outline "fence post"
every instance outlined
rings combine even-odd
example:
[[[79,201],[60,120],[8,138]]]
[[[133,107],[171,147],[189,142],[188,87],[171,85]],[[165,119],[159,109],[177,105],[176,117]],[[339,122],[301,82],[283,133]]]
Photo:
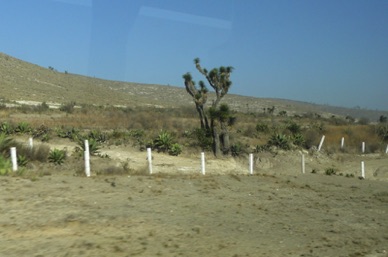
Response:
[[[90,171],[90,155],[89,144],[88,140],[85,140],[84,143],[85,148],[84,155],[85,169],[85,173],[87,177],[90,177],[91,176]]]
[[[18,170],[17,157],[16,147],[11,147],[10,149],[11,159],[12,165],[12,169],[14,172]]]
[[[320,151],[324,141],[325,137],[325,135],[323,135],[319,144],[318,149],[318,153]]]
[[[33,139],[31,136],[29,139],[29,147],[31,151],[33,148]]]
[[[253,155],[251,152],[249,155],[249,169],[250,175],[253,175],[253,166],[254,162],[253,159]]]
[[[205,174],[205,153],[203,152],[201,152],[201,171],[204,176]]]
[[[361,163],[361,176],[364,180],[365,178],[365,164],[363,160]]]
[[[149,173],[151,174],[153,173],[152,166],[152,152],[151,148],[147,148],[147,156],[149,167]]]

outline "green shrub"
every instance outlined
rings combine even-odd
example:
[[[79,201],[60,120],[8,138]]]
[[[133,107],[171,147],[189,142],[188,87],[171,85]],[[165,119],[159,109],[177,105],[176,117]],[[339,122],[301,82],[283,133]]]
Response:
[[[24,167],[27,166],[28,162],[28,158],[24,155],[22,155],[18,154],[17,157],[17,162],[18,166]]]
[[[137,139],[142,138],[145,136],[145,131],[141,129],[131,129],[133,130],[129,130],[129,136]]]
[[[85,148],[85,140],[88,140],[89,150],[90,155],[96,155],[99,153],[100,147],[100,143],[95,140],[96,139],[91,138],[87,138],[80,136],[76,140],[80,150],[81,148],[83,153],[86,149]]]
[[[175,143],[173,144],[172,144],[170,149],[169,150],[169,154],[175,156],[177,156],[182,153],[182,148],[180,144],[176,143]]]
[[[88,135],[88,138],[91,139],[95,140],[97,142],[102,143],[107,141],[108,139],[107,133],[102,132],[99,130],[91,130]]]
[[[289,122],[291,123],[287,124],[286,128],[294,135],[302,133],[301,132],[301,126],[294,122]]]
[[[57,128],[56,131],[57,136],[61,138],[67,138],[73,140],[78,140],[76,139],[80,136],[80,132],[79,130],[74,128],[75,127],[70,128],[62,127],[61,128]]]
[[[271,146],[275,146],[281,149],[285,150],[289,150],[290,148],[290,143],[289,139],[286,135],[277,133],[271,136],[270,140],[268,141],[268,145]]]
[[[377,135],[385,142],[388,141],[388,125],[382,124],[378,126],[377,125],[376,131]]]
[[[7,122],[4,122],[0,124],[0,133],[3,133],[8,135],[13,133],[14,132],[14,128],[13,128],[12,124],[11,124]]]
[[[155,149],[159,152],[166,152],[170,150],[173,143],[173,137],[169,132],[165,131],[162,130],[158,136],[153,141],[153,145]]]
[[[194,144],[191,145],[195,147],[197,146],[201,148],[203,150],[210,150],[212,149],[212,145],[213,143],[212,138],[210,134],[207,130],[199,128],[195,128],[191,134],[191,137],[195,140]]]
[[[0,157],[0,175],[5,175],[9,174],[9,173],[12,169],[12,165],[10,160],[8,158],[4,158],[1,154]]]
[[[241,144],[239,143],[235,144],[233,144],[230,148],[231,155],[234,157],[241,156],[239,155],[243,152],[242,148],[243,148]]]
[[[258,132],[267,133],[269,132],[269,128],[267,124],[262,123],[258,123],[256,126],[256,131]]]
[[[30,123],[25,122],[21,122],[18,124],[17,125],[15,129],[15,132],[19,133],[24,134],[31,132],[31,128],[29,124]]]
[[[294,145],[301,146],[305,145],[305,140],[303,135],[301,134],[295,134],[291,137],[292,141],[292,142]]]
[[[48,158],[49,162],[51,162],[55,164],[56,165],[61,165],[64,161],[66,158],[66,152],[65,150],[53,149],[54,150],[50,151]]]
[[[333,168],[328,168],[325,170],[325,174],[331,176],[332,175],[336,175],[336,170]]]

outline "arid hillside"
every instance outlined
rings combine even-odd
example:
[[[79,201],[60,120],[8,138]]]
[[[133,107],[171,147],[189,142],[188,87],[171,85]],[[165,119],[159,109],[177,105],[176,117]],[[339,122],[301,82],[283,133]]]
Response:
[[[65,104],[71,102],[79,104],[110,105],[133,107],[143,106],[170,107],[190,106],[192,100],[186,92],[182,83],[182,87],[167,86],[103,80],[69,73],[56,71],[53,67],[45,68],[17,59],[0,52],[0,100],[4,102],[12,102],[19,101],[23,103],[31,101],[50,104]],[[352,109],[281,99],[259,98],[235,95],[227,95],[224,100],[236,111],[256,113],[275,106],[275,112],[285,111],[289,114],[315,113],[326,116],[337,115],[358,118],[367,118],[371,121],[375,121],[382,115],[388,116],[388,111],[380,111],[360,109]]]

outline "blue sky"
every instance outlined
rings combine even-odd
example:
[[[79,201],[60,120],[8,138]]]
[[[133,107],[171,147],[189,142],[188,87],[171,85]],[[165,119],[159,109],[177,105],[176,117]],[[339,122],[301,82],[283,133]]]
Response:
[[[0,0],[0,51],[26,61],[45,67],[51,66],[58,70],[113,80],[168,85],[184,87],[182,75],[190,71],[196,81],[205,79],[195,70],[193,59],[199,57],[203,66],[209,69],[223,65],[235,67],[232,77],[233,85],[230,93],[250,96],[289,99],[338,106],[388,110],[388,0],[170,0]]]

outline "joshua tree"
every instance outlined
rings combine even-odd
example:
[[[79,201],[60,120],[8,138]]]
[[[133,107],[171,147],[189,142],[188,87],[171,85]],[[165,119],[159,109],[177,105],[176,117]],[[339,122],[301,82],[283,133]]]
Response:
[[[226,67],[222,66],[218,68],[215,68],[210,71],[201,67],[199,58],[195,58],[194,62],[198,71],[205,76],[208,83],[214,89],[216,97],[213,101],[209,111],[210,117],[210,126],[209,126],[207,114],[204,109],[207,99],[208,89],[203,81],[199,81],[199,89],[196,87],[194,82],[190,73],[183,74],[186,89],[193,99],[200,117],[201,127],[203,129],[210,133],[213,139],[213,151],[216,156],[220,156],[221,152],[228,155],[230,147],[228,126],[232,124],[235,120],[231,115],[229,107],[225,104],[222,104],[219,109],[220,100],[227,94],[232,84],[230,80],[230,75],[234,68],[230,66]]]
[[[186,89],[187,91],[192,97],[196,106],[196,108],[200,118],[201,128],[207,130],[211,129],[210,128],[208,122],[208,120],[204,110],[204,107],[206,103],[208,90],[202,80],[199,83],[200,88],[198,89],[197,89],[190,73],[187,73],[183,75],[184,80]]]

